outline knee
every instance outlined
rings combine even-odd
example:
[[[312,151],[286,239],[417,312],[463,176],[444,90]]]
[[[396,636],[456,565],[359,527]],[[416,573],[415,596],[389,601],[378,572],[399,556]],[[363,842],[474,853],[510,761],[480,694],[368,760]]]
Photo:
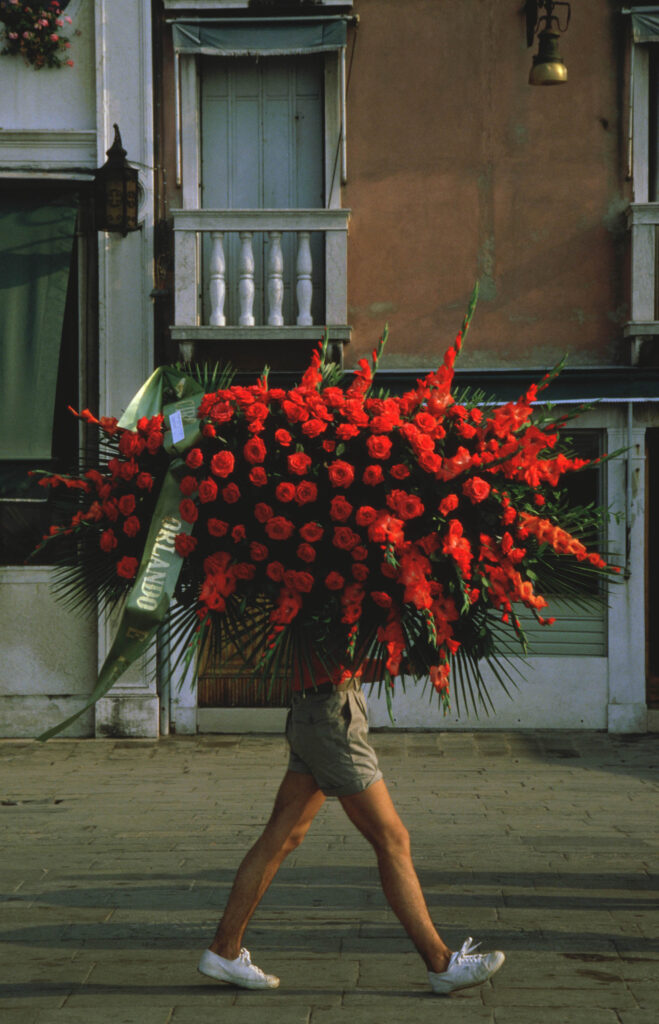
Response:
[[[394,825],[391,825],[385,828],[375,836],[371,837],[371,842],[375,849],[378,855],[382,854],[398,858],[410,856],[411,849],[409,832],[400,821]]]
[[[287,856],[297,848],[300,846],[308,830],[307,828],[295,828],[288,834],[284,840],[282,849],[285,857]]]

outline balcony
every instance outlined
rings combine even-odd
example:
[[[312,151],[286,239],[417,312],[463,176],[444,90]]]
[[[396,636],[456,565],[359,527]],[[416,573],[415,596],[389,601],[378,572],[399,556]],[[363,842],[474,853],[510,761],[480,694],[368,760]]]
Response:
[[[225,210],[189,209],[172,211],[175,240],[175,322],[171,331],[184,359],[194,358],[196,342],[317,341],[328,327],[330,342],[340,346],[350,340],[350,328],[347,323],[347,236],[350,211],[343,209]]]
[[[630,321],[625,325],[624,333],[631,343],[631,363],[638,364],[642,350],[647,345],[659,344],[659,287],[658,268],[659,230],[659,202],[632,203],[627,212],[627,222],[631,235],[631,290]]]

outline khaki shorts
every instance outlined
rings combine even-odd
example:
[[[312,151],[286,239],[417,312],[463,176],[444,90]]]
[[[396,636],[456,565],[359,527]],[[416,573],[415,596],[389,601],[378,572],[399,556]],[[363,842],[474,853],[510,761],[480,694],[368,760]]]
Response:
[[[359,686],[350,685],[346,688],[333,686],[331,691],[315,692],[312,688],[303,694],[294,694],[286,725],[286,736],[290,749],[288,770],[312,775],[322,792],[327,796],[348,796],[362,791],[383,777],[378,765],[377,756],[368,741],[368,722],[366,700]]]

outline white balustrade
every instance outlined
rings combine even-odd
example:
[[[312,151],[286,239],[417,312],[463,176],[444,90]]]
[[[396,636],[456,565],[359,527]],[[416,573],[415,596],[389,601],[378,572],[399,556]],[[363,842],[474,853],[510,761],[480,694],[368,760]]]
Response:
[[[296,292],[298,305],[297,325],[308,326],[313,324],[311,309],[313,294],[312,273],[313,269],[310,245],[310,232],[301,230],[298,234],[298,248],[296,268],[297,278]]]
[[[225,275],[226,266],[223,245],[224,232],[214,231],[211,234],[212,243],[210,263],[210,303],[211,307],[210,322],[211,326],[223,326],[227,323],[224,311],[225,296],[226,292]]]
[[[255,322],[253,308],[255,292],[254,277],[255,265],[252,245],[253,231],[241,231],[239,235],[241,242],[241,248],[239,262],[239,286],[240,308],[239,325],[244,326],[253,326]]]
[[[282,311],[284,295],[284,261],[281,243],[281,231],[270,231],[269,236],[269,242],[267,268],[267,291],[269,307],[268,324],[272,326],[284,326],[284,319]]]
[[[172,336],[182,343],[201,337],[214,337],[209,332],[216,328],[229,332],[233,323],[241,328],[266,331],[286,326],[286,288],[297,301],[297,315],[292,310],[289,330],[302,337],[314,324],[312,307],[318,304],[318,269],[313,266],[311,234],[323,235],[324,277],[321,284],[324,294],[323,322],[343,331],[343,338],[350,338],[347,324],[347,230],[349,211],[341,209],[229,210],[185,209],[173,211],[176,242],[176,308]],[[201,289],[198,277],[201,265],[199,244],[203,235],[210,241],[206,251],[207,294],[205,303],[208,328],[201,322],[199,300]],[[257,262],[254,250],[254,234],[267,239],[261,272],[260,252]],[[230,261],[227,235],[239,236],[235,265]],[[282,245],[284,234],[295,237],[297,248]],[[263,309],[255,315],[256,292],[263,295]],[[228,296],[228,291],[238,300],[234,315]],[[291,266],[285,253],[291,253]]]

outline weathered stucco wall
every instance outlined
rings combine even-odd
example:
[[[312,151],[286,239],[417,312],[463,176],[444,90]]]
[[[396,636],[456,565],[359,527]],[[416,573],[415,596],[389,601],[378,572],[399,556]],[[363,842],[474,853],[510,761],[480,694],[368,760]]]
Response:
[[[527,50],[522,5],[478,0],[356,0],[355,11],[361,18],[348,43],[348,179],[343,204],[353,209],[349,251],[349,318],[354,330],[346,364],[367,353],[385,321],[390,323],[391,338],[384,366],[432,366],[457,329],[475,278],[481,279],[481,300],[462,366],[546,366],[568,352],[571,365],[611,364],[623,360],[622,325],[627,317],[624,299],[625,126],[620,120],[626,24],[609,0],[583,0],[573,6],[572,22],[560,45],[570,76],[565,86],[535,88],[526,84],[535,47]]]

